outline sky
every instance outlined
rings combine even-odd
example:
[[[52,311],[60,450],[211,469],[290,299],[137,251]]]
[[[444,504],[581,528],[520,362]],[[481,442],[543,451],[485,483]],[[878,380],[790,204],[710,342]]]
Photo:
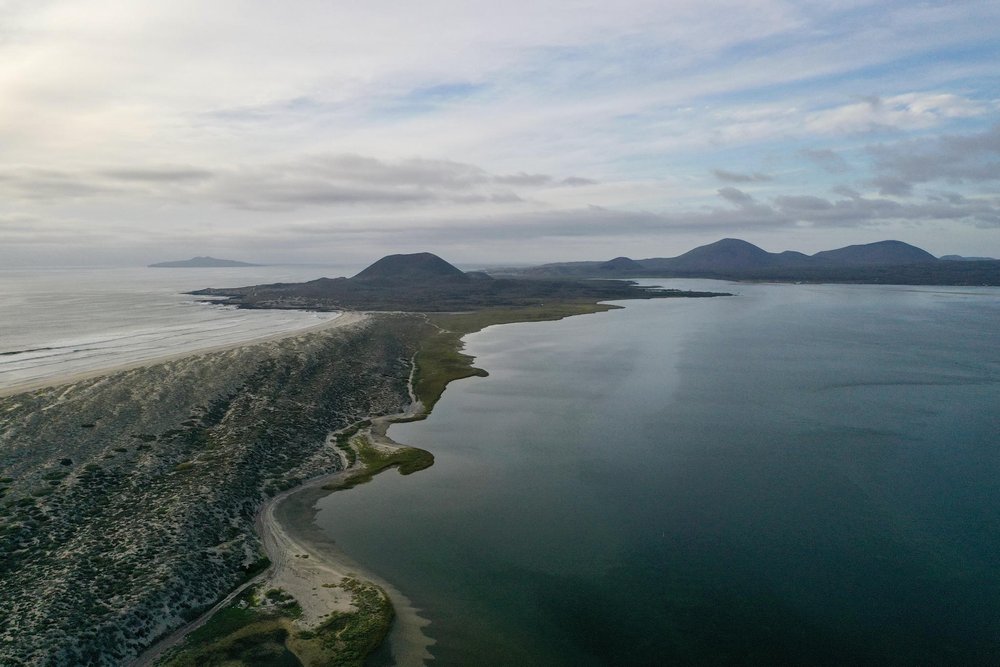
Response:
[[[136,265],[206,254],[255,262],[356,263],[397,252],[431,251],[459,264],[482,264],[673,256],[724,237],[740,237],[771,251],[815,251],[887,239],[901,239],[937,254],[1000,255],[1000,2],[986,1],[573,0],[270,1],[0,0],[0,266]]]

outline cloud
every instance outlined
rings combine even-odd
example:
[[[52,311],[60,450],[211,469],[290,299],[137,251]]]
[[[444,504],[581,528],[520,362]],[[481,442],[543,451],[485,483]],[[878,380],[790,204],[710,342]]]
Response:
[[[493,177],[493,180],[498,183],[513,185],[542,186],[551,184],[553,180],[551,176],[543,174],[528,174],[524,172],[517,174],[498,176]]]
[[[830,149],[801,149],[799,154],[813,162],[829,173],[842,173],[849,170],[849,166],[842,156]]]
[[[985,128],[996,117],[995,44],[1000,5],[981,2],[924,3],[638,0],[617,3],[513,0],[502,5],[434,0],[418,3],[307,3],[293,12],[263,0],[126,4],[117,0],[48,0],[0,4],[0,59],[17,67],[0,68],[1,215],[29,215],[43,235],[49,220],[73,220],[83,236],[104,234],[154,245],[169,236],[291,238],[293,226],[317,217],[344,233],[408,228],[416,219],[446,240],[475,242],[481,224],[527,239],[529,219],[558,234],[605,236],[623,232],[656,237],[678,230],[762,228],[787,230],[801,220],[832,227],[906,219],[951,221],[952,227],[989,224],[997,157]],[[830,181],[817,169],[794,169],[796,157],[834,174],[850,173],[850,187],[830,194]],[[771,172],[794,175],[786,192],[771,178]],[[857,145],[875,134],[882,143],[863,154]]]
[[[155,167],[131,166],[74,171],[34,170],[10,170],[0,173],[0,191],[12,200],[23,199],[46,200],[50,202],[107,197],[121,198],[146,197],[225,204],[239,209],[266,211],[289,211],[304,207],[410,207],[434,204],[469,206],[485,204],[524,204],[532,194],[546,188],[594,185],[597,181],[575,176],[560,178],[540,173],[493,174],[478,166],[454,161],[423,159],[385,160],[353,154],[310,154],[279,162],[219,169],[159,166]]]
[[[857,191],[845,185],[839,185],[832,188],[832,192],[851,199],[857,199],[861,197],[861,194]]]
[[[868,181],[869,184],[878,188],[879,194],[890,196],[908,196],[912,194],[913,188],[912,183],[898,177],[890,175],[880,175]]]
[[[152,167],[150,168],[131,168],[113,169],[102,172],[101,174],[110,178],[123,181],[134,181],[156,183],[166,183],[200,181],[210,179],[214,174],[209,170],[184,167]]]
[[[927,222],[962,221],[980,227],[989,228],[1000,227],[1000,198],[930,201],[926,203],[906,204],[890,199],[855,197],[833,201],[811,196],[799,197],[775,197],[774,210],[778,216],[825,226],[856,226],[875,223],[923,221]]]
[[[759,172],[751,173],[742,173],[721,169],[712,169],[712,174],[718,179],[725,182],[740,183],[766,182],[772,180],[771,176]]]
[[[727,186],[717,190],[718,195],[725,200],[735,205],[744,207],[754,204],[754,198],[750,195],[736,188]]]
[[[857,102],[808,113],[805,119],[805,128],[808,132],[820,134],[845,134],[862,133],[885,129],[906,130],[924,129],[937,126],[946,121],[981,116],[989,111],[989,107],[982,103],[950,93],[924,93],[914,92],[886,97],[869,97]]]
[[[599,181],[592,179],[581,177],[571,176],[561,180],[559,184],[570,187],[580,187],[593,185],[597,185]]]
[[[792,211],[805,212],[824,211],[833,208],[833,204],[827,200],[814,196],[779,196],[774,199],[777,208],[784,211]]]
[[[1000,227],[1000,201],[932,202],[921,204],[904,204],[883,198],[863,198],[832,200],[808,196],[781,196],[766,204],[736,196],[745,205],[735,208],[713,208],[705,211],[672,213],[621,210],[596,206],[543,212],[535,211],[510,214],[482,215],[451,219],[388,220],[378,224],[346,227],[329,223],[298,224],[291,231],[298,235],[320,237],[348,244],[360,241],[379,242],[384,239],[405,238],[411,243],[431,247],[450,244],[460,239],[471,244],[502,241],[522,243],[553,239],[647,238],[654,242],[678,233],[700,233],[708,237],[731,233],[796,230],[805,222],[815,229],[841,229],[904,222],[908,224],[919,222],[963,221],[987,229]]]
[[[885,182],[898,184],[902,188],[933,181],[985,183],[1000,180],[1000,125],[996,125],[986,131],[964,135],[946,134],[934,138],[902,141],[891,144],[879,144],[869,148],[879,179]]]

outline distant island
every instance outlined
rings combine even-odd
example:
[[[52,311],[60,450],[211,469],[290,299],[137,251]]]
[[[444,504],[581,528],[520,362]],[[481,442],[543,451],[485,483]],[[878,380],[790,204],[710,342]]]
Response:
[[[744,240],[727,238],[689,251],[676,257],[639,259],[619,257],[606,261],[556,263],[495,273],[501,275],[543,278],[699,278],[785,282],[934,285],[1000,285],[1000,261],[986,258],[950,256],[938,258],[918,247],[896,240],[848,246],[809,255],[796,251],[768,252]]]
[[[262,265],[233,260],[221,259],[208,256],[198,256],[191,259],[185,260],[170,261],[150,264],[148,268],[217,268],[240,267],[254,267]]]
[[[578,304],[620,299],[645,299],[675,297],[708,297],[725,295],[713,292],[698,292],[641,287],[630,281],[614,280],[584,280],[563,277],[526,279],[522,277],[494,277],[484,272],[464,272],[434,254],[426,252],[385,256],[351,278],[323,278],[303,283],[281,283],[231,288],[207,288],[190,293],[195,295],[228,297],[228,303],[244,308],[433,312],[467,311],[488,308],[525,308],[571,303]]]

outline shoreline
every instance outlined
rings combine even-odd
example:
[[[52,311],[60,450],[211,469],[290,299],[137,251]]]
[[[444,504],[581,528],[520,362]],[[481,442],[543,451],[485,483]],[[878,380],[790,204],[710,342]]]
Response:
[[[28,380],[0,388],[0,398],[51,388],[74,384],[86,380],[100,378],[122,372],[171,362],[190,357],[232,350],[243,347],[286,339],[327,329],[350,325],[364,320],[369,316],[365,313],[356,311],[343,311],[337,316],[316,324],[289,331],[272,334],[250,339],[168,354],[137,361],[125,362],[94,369],[52,376],[42,379]]]
[[[283,550],[284,558],[283,566],[291,565],[301,574],[308,574],[304,570],[315,567],[314,576],[326,571],[337,578],[352,577],[377,585],[387,596],[394,611],[394,618],[388,633],[379,644],[381,650],[388,646],[392,653],[394,664],[400,667],[420,667],[433,658],[427,649],[436,642],[422,632],[431,622],[419,615],[419,611],[404,594],[387,581],[367,570],[339,549],[334,540],[315,523],[317,501],[331,494],[351,489],[349,484],[338,489],[322,488],[335,484],[345,484],[353,474],[364,469],[353,467],[333,474],[314,479],[299,487],[289,490],[285,496],[268,505],[258,518],[258,525],[269,556],[272,548]],[[301,603],[306,597],[290,586],[288,578],[277,573],[265,579],[269,584],[286,590]],[[319,583],[305,576],[299,590],[303,593],[311,592],[309,583]],[[320,592],[335,590],[319,587]],[[308,559],[301,559],[302,554],[309,555]]]
[[[252,587],[292,589],[303,608],[301,631],[322,626],[326,619],[344,616],[338,609],[359,610],[360,618],[382,618],[385,625],[377,631],[383,648],[375,649],[381,660],[390,650],[397,664],[422,665],[432,657],[427,649],[434,642],[422,632],[428,623],[400,591],[350,560],[315,523],[317,499],[362,482],[388,467],[398,467],[403,475],[424,468],[434,460],[429,452],[397,444],[385,434],[390,423],[426,419],[447,384],[454,380],[486,373],[472,365],[473,359],[461,352],[463,336],[491,325],[556,319],[615,308],[610,304],[567,303],[529,309],[509,309],[423,316],[424,324],[403,330],[417,348],[411,350],[403,397],[406,406],[400,413],[400,402],[384,404],[379,410],[394,410],[391,414],[355,421],[351,427],[326,431],[313,455],[343,464],[345,455],[351,465],[331,474],[321,474],[269,498],[263,496],[249,526],[272,562],[267,570],[229,590],[205,612],[146,648],[130,664],[147,665],[163,658],[167,651],[181,649],[183,640]],[[371,313],[349,312],[313,327],[267,338],[308,341],[307,332],[370,321]],[[388,613],[365,611],[364,599],[354,596],[353,573],[371,590],[379,586]],[[198,364],[202,358],[212,359],[208,349],[170,356]],[[253,348],[259,341],[225,345],[234,349]],[[178,471],[201,470],[194,459]],[[211,363],[229,365],[227,355],[217,356]],[[295,634],[296,641],[316,636],[310,632]],[[164,365],[162,360],[150,360],[138,366]],[[83,386],[101,389],[108,385],[100,382]],[[347,438],[336,435],[351,437],[350,454],[344,450]],[[131,381],[134,376],[123,372],[122,381]],[[77,387],[65,384],[64,396]],[[115,371],[106,369],[94,375],[105,376]],[[135,450],[148,458],[141,446]],[[195,423],[188,428],[205,428]]]
[[[422,631],[431,622],[422,617],[409,599],[389,582],[366,570],[337,547],[336,542],[316,524],[317,502],[335,492],[348,490],[367,474],[377,474],[384,470],[372,470],[359,460],[350,465],[338,450],[345,467],[339,471],[314,477],[293,488],[280,492],[261,506],[254,517],[254,526],[270,565],[263,571],[235,588],[203,614],[152,645],[131,663],[131,667],[150,667],[171,650],[182,646],[186,637],[209,621],[242,593],[252,587],[277,588],[291,595],[302,608],[301,623],[307,627],[319,625],[328,613],[352,611],[354,596],[338,584],[345,578],[354,578],[378,586],[388,599],[394,613],[389,631],[379,642],[379,651],[388,647],[398,667],[421,667],[434,658],[427,649],[436,642]],[[388,437],[385,432],[392,423],[422,419],[428,416],[412,391],[413,372],[411,368],[409,383],[411,402],[404,412],[369,418],[370,425],[357,431],[359,435],[368,436],[377,447],[395,450],[408,448]],[[337,435],[352,430],[353,426],[329,434],[326,447],[334,448]]]

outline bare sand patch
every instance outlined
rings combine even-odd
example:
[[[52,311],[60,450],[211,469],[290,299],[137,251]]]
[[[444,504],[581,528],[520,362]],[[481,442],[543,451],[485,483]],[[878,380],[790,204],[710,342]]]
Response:
[[[319,331],[347,326],[363,321],[369,316],[364,313],[349,311],[315,325],[256,338],[153,357],[148,359],[120,364],[113,364],[103,368],[65,374],[19,382],[0,388],[0,397],[8,396],[56,386],[68,385],[125,371],[183,359],[291,338]]]

